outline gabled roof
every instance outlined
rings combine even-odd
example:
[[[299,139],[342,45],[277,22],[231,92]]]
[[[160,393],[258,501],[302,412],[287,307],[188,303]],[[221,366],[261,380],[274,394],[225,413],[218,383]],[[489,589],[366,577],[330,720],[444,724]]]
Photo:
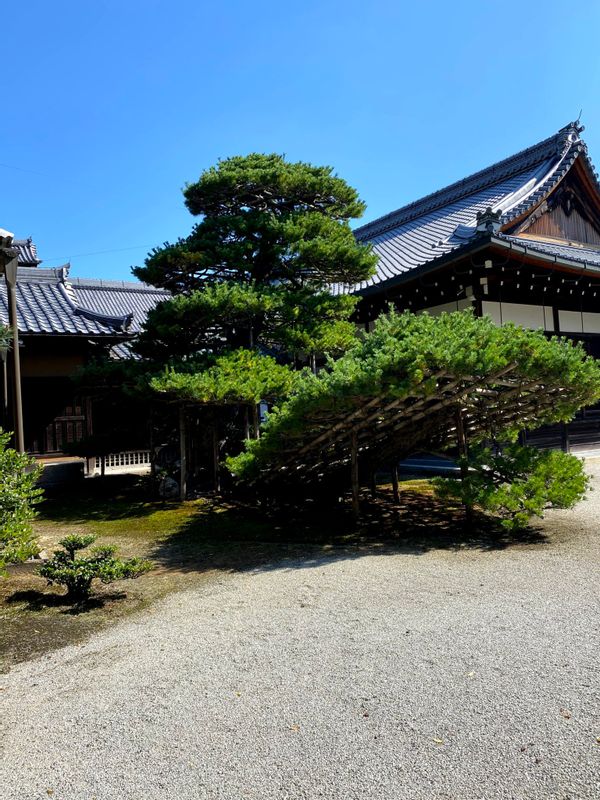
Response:
[[[13,239],[11,247],[17,251],[18,255],[18,263],[20,266],[37,267],[41,262],[37,255],[37,249],[31,238],[25,239]]]
[[[358,240],[371,243],[379,259],[375,276],[353,288],[358,291],[380,284],[472,244],[477,234],[477,214],[489,208],[498,213],[500,226],[505,227],[541,203],[563,178],[578,158],[582,159],[587,173],[600,196],[600,187],[585,144],[580,137],[583,128],[576,123],[570,123],[553,136],[490,167],[365,225],[354,231]],[[568,258],[579,260],[579,248],[570,246]],[[534,244],[528,240],[527,245],[533,249]],[[337,291],[344,291],[343,287],[337,287]],[[547,250],[556,247],[550,244]]]
[[[18,329],[21,334],[57,334],[129,338],[138,331],[149,309],[161,300],[168,298],[168,294],[136,282],[109,282],[81,279],[68,279],[68,268],[47,269],[24,267],[18,269],[17,288],[17,307]],[[8,325],[8,310],[5,281],[0,279],[0,322]]]

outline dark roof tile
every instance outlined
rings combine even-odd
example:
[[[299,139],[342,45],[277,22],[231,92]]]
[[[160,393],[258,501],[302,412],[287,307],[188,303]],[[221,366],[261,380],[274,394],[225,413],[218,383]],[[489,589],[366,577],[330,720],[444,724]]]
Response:
[[[577,158],[583,157],[586,167],[595,180],[595,173],[587,154],[587,149],[580,137],[582,129],[577,123],[571,123],[544,141],[467,178],[358,228],[355,232],[357,240],[370,243],[379,259],[375,274],[371,279],[353,287],[339,285],[332,287],[335,294],[361,290],[384,282],[466,246],[476,234],[477,213],[489,207],[501,213],[501,224],[506,225],[540,202],[564,176]]]
[[[19,331],[23,334],[63,334],[93,336],[130,336],[138,331],[148,311],[160,301],[170,296],[165,292],[135,282],[106,282],[90,279],[69,279],[67,268],[45,269],[25,267],[19,269],[17,288],[17,314]],[[8,311],[5,281],[0,280],[0,322],[8,325]]]

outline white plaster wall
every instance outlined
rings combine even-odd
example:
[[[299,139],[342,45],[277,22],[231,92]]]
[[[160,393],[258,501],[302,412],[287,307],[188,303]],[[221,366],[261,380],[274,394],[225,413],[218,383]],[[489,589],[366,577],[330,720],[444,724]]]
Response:
[[[588,312],[569,311],[559,310],[559,323],[561,332],[576,333],[600,333],[600,313]]]
[[[583,331],[586,333],[600,333],[600,313],[588,312],[583,312]]]
[[[569,311],[563,310],[559,310],[559,324],[561,332],[565,332],[582,333],[583,331],[582,316],[580,312]]]
[[[526,328],[537,329],[541,328],[548,331],[554,331],[552,308],[541,306],[525,304],[503,303],[488,301],[482,301],[482,313],[490,317],[498,325],[508,322],[512,322]]]
[[[450,313],[467,308],[472,307],[472,298],[463,298],[456,301],[435,306],[418,311],[417,313],[426,313],[432,316],[438,316],[445,312]]]

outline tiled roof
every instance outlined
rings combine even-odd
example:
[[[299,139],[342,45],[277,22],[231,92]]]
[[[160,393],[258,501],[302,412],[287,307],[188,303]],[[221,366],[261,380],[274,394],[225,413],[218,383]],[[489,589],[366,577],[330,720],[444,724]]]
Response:
[[[80,279],[69,280],[67,268],[47,269],[25,267],[19,269],[17,285],[17,315],[19,332],[23,334],[58,334],[96,336],[128,337],[138,331],[140,324],[148,310],[160,300],[169,296],[165,293],[137,283],[117,283]],[[8,325],[8,311],[5,281],[0,279],[0,322]]]
[[[359,291],[399,276],[419,266],[429,263],[470,243],[476,233],[477,214],[489,207],[500,213],[500,223],[503,227],[541,202],[563,177],[578,157],[583,156],[588,172],[597,183],[595,172],[587,156],[587,149],[580,137],[582,129],[577,123],[571,123],[544,141],[448,187],[363,226],[354,231],[358,240],[371,243],[379,259],[375,276],[350,290]],[[334,287],[335,292],[350,291],[348,287]]]
[[[137,333],[150,310],[159,302],[171,296],[166,292],[139,282],[127,281],[107,281],[95,279],[74,278],[68,281],[72,287],[76,303],[80,306],[110,315],[120,316],[132,314],[132,320],[127,330],[131,333]]]
[[[545,256],[549,256],[576,262],[576,263],[600,268],[600,249],[596,248],[565,244],[566,243],[534,240],[516,236],[512,236],[501,234],[499,238],[525,248],[530,252],[538,253]]]
[[[31,238],[26,239],[13,239],[11,247],[18,251],[18,262],[20,266],[37,267],[41,262],[37,255],[37,249]]]

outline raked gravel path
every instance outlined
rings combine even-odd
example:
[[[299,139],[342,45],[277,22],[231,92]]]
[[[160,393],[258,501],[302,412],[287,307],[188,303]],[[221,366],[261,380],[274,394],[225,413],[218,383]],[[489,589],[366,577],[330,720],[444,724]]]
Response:
[[[328,798],[391,800],[565,798],[600,798],[599,555],[600,494],[599,490],[574,512],[554,512],[545,524],[551,543],[496,551],[431,551],[425,554],[336,554],[316,561],[285,561],[273,569],[225,576],[198,589],[176,595],[82,644],[18,666],[1,679],[0,701],[0,797],[9,800],[162,800]],[[600,466],[595,461],[596,482],[600,487]]]

